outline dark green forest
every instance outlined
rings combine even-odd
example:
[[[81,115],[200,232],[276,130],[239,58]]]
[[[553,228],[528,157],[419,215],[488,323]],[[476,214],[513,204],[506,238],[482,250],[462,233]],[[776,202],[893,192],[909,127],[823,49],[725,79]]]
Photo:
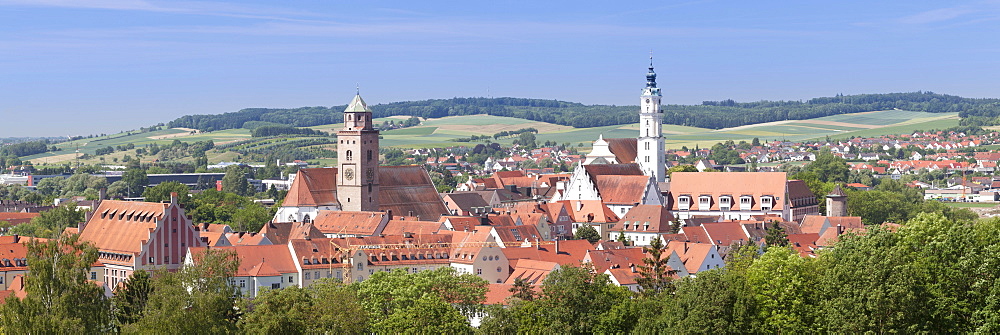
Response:
[[[843,95],[815,98],[804,101],[776,101],[738,102],[732,100],[706,101],[699,105],[664,105],[664,123],[716,129],[773,121],[806,119],[841,114],[896,109],[937,113],[957,112],[963,117],[977,117],[991,119],[1000,116],[1000,99],[975,99],[923,91],[923,92],[876,94]],[[520,118],[582,128],[634,123],[638,122],[637,106],[592,105],[552,100],[502,97],[504,98],[460,98],[399,102],[370,106],[375,117],[406,115],[434,118],[449,116],[484,114]],[[186,115],[170,122],[168,127],[186,127],[209,131],[248,127],[262,122],[300,127],[337,123],[341,122],[341,113],[346,105],[326,107],[308,107],[279,109],[265,108],[249,108],[234,112],[215,115]]]

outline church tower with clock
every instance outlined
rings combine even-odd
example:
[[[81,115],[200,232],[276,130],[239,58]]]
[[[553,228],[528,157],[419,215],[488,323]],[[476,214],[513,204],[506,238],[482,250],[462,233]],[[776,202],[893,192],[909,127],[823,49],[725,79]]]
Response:
[[[379,131],[373,127],[372,112],[358,93],[343,112],[344,122],[344,127],[337,132],[338,173],[337,178],[337,197],[342,211],[379,211],[379,182],[378,178],[379,152]]]
[[[665,143],[662,131],[662,113],[660,102],[662,96],[656,82],[656,75],[653,69],[652,56],[650,56],[650,64],[647,75],[647,85],[642,91],[640,107],[640,132],[637,142],[637,153],[636,160],[645,174],[654,178],[658,182],[665,182]]]

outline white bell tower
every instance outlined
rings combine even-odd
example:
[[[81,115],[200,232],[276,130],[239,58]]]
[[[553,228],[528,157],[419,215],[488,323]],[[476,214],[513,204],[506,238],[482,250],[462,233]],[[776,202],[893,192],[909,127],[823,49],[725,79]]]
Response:
[[[663,182],[665,178],[665,146],[662,131],[662,112],[660,108],[661,96],[660,89],[656,87],[656,75],[653,69],[652,56],[650,54],[650,65],[647,75],[647,85],[642,91],[640,107],[640,132],[637,143],[638,147],[636,160],[646,175],[653,177],[659,182]]]

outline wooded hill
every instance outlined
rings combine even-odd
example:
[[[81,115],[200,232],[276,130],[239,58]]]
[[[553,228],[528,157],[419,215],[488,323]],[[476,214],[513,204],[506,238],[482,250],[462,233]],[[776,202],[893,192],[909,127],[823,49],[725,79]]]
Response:
[[[664,105],[664,123],[714,129],[785,120],[799,120],[841,114],[896,109],[937,113],[956,112],[963,116],[1000,116],[1000,99],[977,99],[925,92],[846,95],[816,98],[805,101],[763,101],[742,103],[731,100],[706,101],[699,105]],[[552,100],[517,98],[452,98],[390,103],[370,106],[375,117],[409,115],[430,118],[450,116],[483,114],[513,117],[581,128],[638,123],[638,106],[592,105]],[[341,113],[346,105],[327,107],[306,107],[286,109],[253,108],[217,115],[187,115],[170,122],[168,126],[194,128],[205,131],[241,128],[248,122],[264,122],[301,127],[337,123],[341,122]]]

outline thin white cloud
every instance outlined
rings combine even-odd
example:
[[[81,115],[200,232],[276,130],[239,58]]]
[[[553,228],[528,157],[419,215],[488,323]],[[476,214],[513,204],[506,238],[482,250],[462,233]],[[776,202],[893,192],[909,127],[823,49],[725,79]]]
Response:
[[[54,7],[70,8],[93,9],[122,10],[161,11],[167,11],[167,9],[162,7],[157,6],[147,1],[139,0],[0,0],[0,5],[15,6]]]
[[[899,23],[908,24],[926,24],[947,21],[971,14],[980,12],[981,10],[962,6],[964,7],[956,7],[935,9],[904,17],[897,20]]]
[[[289,10],[285,8],[245,5],[236,5],[227,3],[207,1],[160,1],[138,0],[0,0],[0,6],[45,7],[131,11],[138,11],[195,15],[233,17],[287,21],[300,21],[323,16],[310,12]]]

